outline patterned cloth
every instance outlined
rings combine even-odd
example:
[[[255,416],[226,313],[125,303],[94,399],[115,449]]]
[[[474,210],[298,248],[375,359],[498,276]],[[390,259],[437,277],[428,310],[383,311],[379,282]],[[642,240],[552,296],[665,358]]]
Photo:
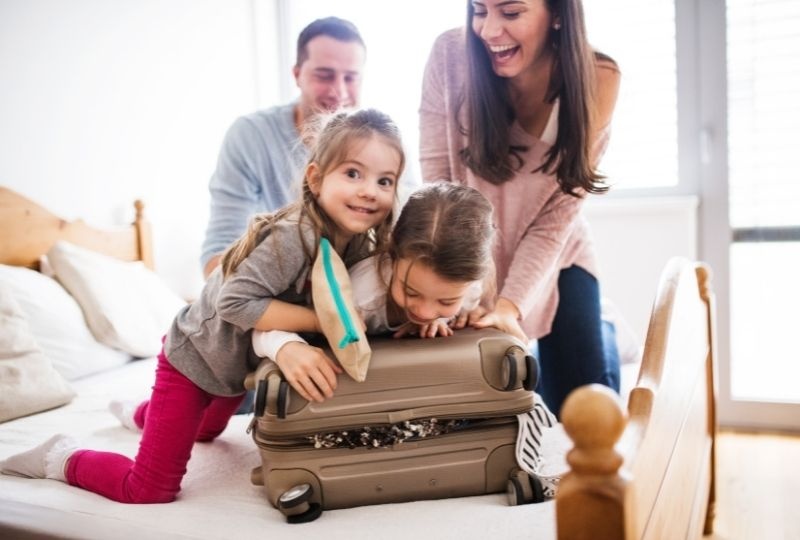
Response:
[[[545,498],[553,498],[557,491],[559,481],[563,473],[559,471],[554,473],[550,470],[545,471],[545,466],[550,456],[544,451],[543,444],[545,437],[559,431],[554,429],[558,424],[557,419],[548,408],[539,394],[535,394],[535,404],[533,410],[517,415],[519,427],[516,444],[516,456],[517,462],[521,469],[542,481]]]

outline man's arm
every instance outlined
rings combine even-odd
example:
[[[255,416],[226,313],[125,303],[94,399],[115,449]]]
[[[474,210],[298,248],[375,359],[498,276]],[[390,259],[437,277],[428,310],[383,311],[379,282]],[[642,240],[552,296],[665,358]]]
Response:
[[[227,132],[220,151],[216,168],[209,183],[210,201],[210,215],[202,250],[201,261],[206,279],[219,264],[222,252],[245,231],[250,218],[260,210],[259,180],[253,167],[254,154],[259,151],[253,144],[259,140],[255,129],[246,118],[238,118]]]
[[[204,278],[207,279],[210,275],[221,263],[222,255],[216,255],[211,257],[205,265],[203,270]]]

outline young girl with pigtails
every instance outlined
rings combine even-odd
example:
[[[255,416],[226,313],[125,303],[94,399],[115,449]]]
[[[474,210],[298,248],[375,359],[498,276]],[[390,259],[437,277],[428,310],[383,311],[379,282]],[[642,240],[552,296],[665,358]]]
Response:
[[[398,129],[388,116],[373,109],[332,114],[318,133],[305,170],[301,200],[273,214],[256,216],[246,233],[226,251],[221,266],[209,278],[198,300],[179,311],[165,338],[150,399],[133,408],[119,403],[112,410],[127,427],[143,430],[138,453],[134,460],[118,454],[81,449],[70,436],[58,434],[35,448],[0,462],[0,472],[28,477],[57,479],[123,503],[166,503],[176,499],[195,441],[213,441],[224,429],[244,397],[243,379],[261,360],[252,354],[251,337],[253,330],[319,331],[319,322],[309,303],[308,276],[321,238],[326,238],[348,266],[386,247],[392,225],[398,180],[404,168],[404,155]],[[291,343],[275,358],[288,382],[306,399],[320,401],[333,395],[341,369],[320,350],[303,343]]]

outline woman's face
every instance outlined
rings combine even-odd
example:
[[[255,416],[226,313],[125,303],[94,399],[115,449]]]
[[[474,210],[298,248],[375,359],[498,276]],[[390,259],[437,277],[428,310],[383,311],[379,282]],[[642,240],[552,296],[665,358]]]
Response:
[[[394,303],[404,309],[411,322],[421,325],[430,323],[440,318],[451,318],[459,312],[472,282],[451,281],[443,278],[427,265],[410,259],[400,258],[395,262],[390,290]]]
[[[472,29],[485,46],[492,63],[494,72],[500,77],[513,78],[551,58],[552,50],[548,38],[553,22],[546,0],[473,0],[472,5],[474,12],[472,19]]]

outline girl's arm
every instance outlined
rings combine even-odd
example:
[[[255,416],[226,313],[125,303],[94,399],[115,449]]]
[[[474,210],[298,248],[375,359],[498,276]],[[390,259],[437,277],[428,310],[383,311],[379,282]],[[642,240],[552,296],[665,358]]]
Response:
[[[341,368],[337,365],[318,348],[310,346],[297,333],[274,330],[265,332],[256,330],[252,334],[252,345],[257,356],[273,360],[279,367],[285,378],[305,400],[322,402],[326,398],[332,397],[334,391],[337,385],[337,379],[336,375],[342,372]]]
[[[312,308],[274,299],[268,304],[266,309],[255,325],[254,329],[263,331],[278,330],[289,332],[321,332],[319,322],[315,312]]]

